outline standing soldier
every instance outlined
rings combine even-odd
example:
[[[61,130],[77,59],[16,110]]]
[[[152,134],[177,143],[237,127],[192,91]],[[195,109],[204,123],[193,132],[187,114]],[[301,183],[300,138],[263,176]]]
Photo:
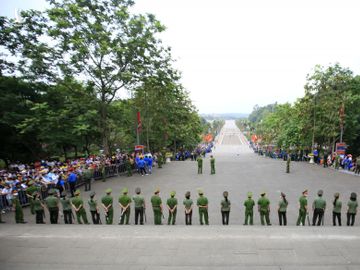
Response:
[[[13,192],[13,197],[12,201],[15,212],[15,222],[18,223],[28,223],[24,221],[24,216],[21,204],[20,205],[20,201],[18,197],[18,193],[15,189]]]
[[[360,154],[356,159],[356,165],[355,174],[360,174]]]
[[[125,166],[127,171],[127,175],[128,177],[132,176],[132,166],[130,161],[130,157],[127,156],[125,160]]]
[[[287,220],[286,213],[288,205],[288,200],[287,202],[286,196],[282,191],[281,194],[281,200],[279,202],[278,208],[278,212],[279,222],[280,226],[284,225],[285,227],[287,224]]]
[[[290,168],[291,158],[289,154],[287,155],[286,168],[286,173],[290,173]]]
[[[63,210],[64,222],[66,224],[70,224],[74,223],[72,221],[73,215],[72,210],[71,203],[70,199],[66,196],[66,192],[65,191],[61,193],[61,197],[60,201],[62,205]]]
[[[86,168],[83,173],[83,175],[85,186],[85,191],[90,191],[91,189],[91,182],[94,175],[93,172],[92,168],[91,168],[87,166],[86,167]]]
[[[75,211],[77,219],[78,224],[82,224],[82,222],[83,220],[84,224],[89,224],[84,206],[83,204],[84,204],[83,200],[80,196],[80,191],[78,190],[74,192],[75,198],[72,199],[71,204]],[[82,221],[81,220],[82,218]]]
[[[313,213],[313,217],[312,226],[315,226],[317,220],[317,226],[320,226],[323,220],[325,210],[326,206],[326,201],[322,198],[323,192],[323,190],[319,190],[318,193],[318,198],[315,199],[312,205]]]
[[[169,212],[168,221],[168,225],[173,224],[171,225],[175,225],[177,212],[177,208],[178,202],[176,198],[175,199],[176,192],[174,191],[173,190],[170,194],[170,199],[169,197],[167,201],[167,205]]]
[[[39,191],[38,190],[38,188],[34,185],[34,181],[32,180],[31,179],[28,183],[28,188],[26,190],[26,194],[29,199],[30,208],[31,214],[35,215],[34,204],[33,204],[35,192]]]
[[[308,210],[307,202],[308,190],[304,190],[301,197],[299,199],[299,214],[296,225],[299,226],[301,223],[304,227],[305,225],[305,221]]]
[[[204,194],[202,190],[198,190],[199,197],[197,200],[197,205],[199,209],[200,226],[201,225],[203,225],[205,220],[205,224],[208,225],[209,225],[208,216],[208,200],[204,195]]]
[[[161,152],[159,152],[157,156],[157,158],[158,168],[162,168],[163,161],[163,157]]]
[[[271,225],[269,216],[270,212],[270,203],[269,199],[265,197],[266,193],[264,192],[263,192],[257,203],[258,205],[258,210],[260,214],[261,224],[261,225],[265,225],[264,217],[266,221],[266,223],[269,227]]]
[[[128,195],[128,189],[126,188],[125,187],[122,191],[122,195],[120,196],[118,200],[121,211],[120,219],[119,221],[119,225],[123,225],[125,220],[125,224],[129,226],[130,210],[131,199]]]
[[[190,195],[190,191],[187,191],[185,195],[185,199],[184,199],[183,203],[185,207],[185,221],[186,225],[191,225],[192,223],[192,214],[193,202],[191,198],[190,200],[191,193]]]
[[[203,162],[203,160],[201,156],[199,155],[198,159],[197,157],[198,170],[198,174],[202,174]]]
[[[221,201],[221,205],[222,223],[224,225],[228,225],[229,223],[229,216],[231,204],[229,199],[228,201],[228,191],[224,191],[223,194],[224,199]]]
[[[100,222],[100,217],[99,210],[97,204],[97,200],[94,198],[96,194],[95,192],[91,192],[90,195],[90,200],[89,198],[88,203],[90,210],[90,211],[92,218],[93,224],[99,224]]]
[[[333,226],[336,226],[336,218],[338,221],[338,225],[341,226],[341,213],[342,203],[339,199],[340,194],[339,193],[335,193],[334,195],[333,208]]]
[[[358,202],[357,201],[357,194],[353,192],[352,191],[350,198],[350,199],[348,203],[347,220],[347,226],[353,226],[355,222],[355,216],[357,213]]]
[[[45,207],[43,203],[41,202],[40,197],[40,193],[38,192],[34,192],[33,195],[34,196],[33,205],[36,216],[36,224],[45,224],[44,219],[44,207]]]
[[[141,190],[138,186],[135,190],[136,195],[132,197],[134,198],[133,199],[135,207],[135,225],[139,224],[138,223],[139,217],[140,215],[140,225],[144,225],[144,220],[145,202],[144,198],[141,194]]]
[[[154,214],[154,224],[156,225],[160,225],[162,224],[161,220],[162,216],[162,201],[160,197],[159,196],[160,190],[158,189],[156,189],[153,196],[151,198],[151,202]]]
[[[249,223],[249,225],[253,225],[253,209],[255,205],[255,201],[252,198],[252,192],[248,192],[247,195],[248,199],[244,202],[245,210],[245,220],[244,225],[248,225],[248,221]]]
[[[108,188],[110,189],[105,190],[106,194],[103,198],[102,196],[102,205],[104,209],[105,213],[105,217],[106,223],[107,225],[111,225],[113,222],[113,199],[111,195],[112,189]]]
[[[54,191],[52,188],[48,193],[49,195],[45,200],[46,205],[49,211],[50,219],[50,223],[53,224],[57,224],[58,222],[59,204],[59,200],[58,198],[54,196]]]
[[[210,160],[211,170],[211,174],[215,174],[215,159],[211,154]]]

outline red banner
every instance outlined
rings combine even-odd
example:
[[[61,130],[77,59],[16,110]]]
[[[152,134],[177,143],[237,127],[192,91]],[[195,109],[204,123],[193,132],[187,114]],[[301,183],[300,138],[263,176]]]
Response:
[[[142,125],[141,118],[139,110],[137,113],[137,123],[138,121],[137,126],[137,132],[141,132],[142,128]]]

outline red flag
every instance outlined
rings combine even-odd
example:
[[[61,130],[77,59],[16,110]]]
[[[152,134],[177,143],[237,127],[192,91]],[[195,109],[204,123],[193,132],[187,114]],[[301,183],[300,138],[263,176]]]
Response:
[[[142,128],[142,124],[139,110],[137,113],[137,121],[138,123],[137,128],[137,132],[141,132]]]

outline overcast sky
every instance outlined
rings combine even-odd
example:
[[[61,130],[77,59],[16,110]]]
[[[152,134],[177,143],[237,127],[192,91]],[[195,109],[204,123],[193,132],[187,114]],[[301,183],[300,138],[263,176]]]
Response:
[[[161,37],[165,44],[173,47],[173,56],[177,61],[176,66],[183,74],[182,83],[189,92],[194,103],[201,113],[250,112],[255,104],[264,105],[275,102],[292,102],[303,95],[306,76],[316,64],[327,65],[337,62],[359,74],[360,70],[360,1],[303,0],[299,1],[279,0],[247,1],[233,0],[137,0],[135,8],[136,13],[153,13],[168,28]],[[47,6],[45,0],[0,0],[0,15],[14,16],[14,9],[43,9]]]

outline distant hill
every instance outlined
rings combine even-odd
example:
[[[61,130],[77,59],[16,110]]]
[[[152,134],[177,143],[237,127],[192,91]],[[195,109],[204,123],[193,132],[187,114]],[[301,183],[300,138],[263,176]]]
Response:
[[[215,113],[211,114],[201,114],[199,115],[207,120],[221,119],[228,120],[235,120],[241,118],[246,118],[250,115],[249,114],[241,113]]]

